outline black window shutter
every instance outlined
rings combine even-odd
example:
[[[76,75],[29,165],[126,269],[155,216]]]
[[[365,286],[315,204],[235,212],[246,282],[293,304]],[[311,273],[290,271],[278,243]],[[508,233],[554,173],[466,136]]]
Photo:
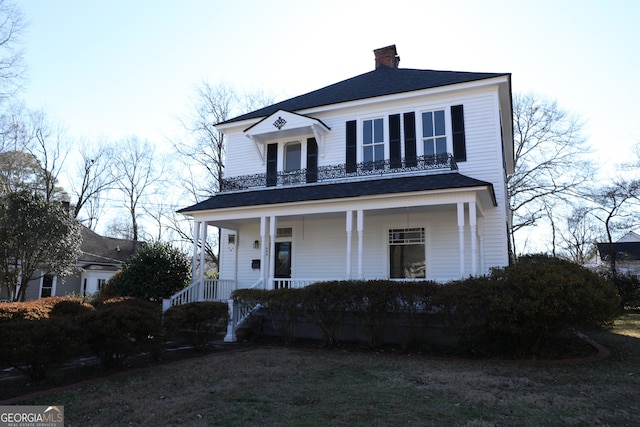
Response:
[[[347,121],[346,124],[346,172],[351,173],[356,172],[356,121],[354,120],[352,121]]]
[[[464,123],[464,118],[463,105],[456,105],[451,107],[452,126],[453,148],[453,154],[454,158],[457,162],[466,161],[466,147]]]
[[[416,139],[415,114],[414,112],[404,113],[404,139],[405,157],[406,167],[415,167],[417,164]]]
[[[389,115],[389,150],[390,168],[399,168],[402,166],[401,159],[401,152],[400,129],[400,114]]]
[[[278,144],[268,144],[267,149],[266,177],[266,186],[275,186],[277,183],[277,154]]]
[[[306,182],[309,183],[317,182],[317,171],[318,163],[317,159],[318,153],[318,147],[315,138],[307,138],[307,152],[306,175]]]

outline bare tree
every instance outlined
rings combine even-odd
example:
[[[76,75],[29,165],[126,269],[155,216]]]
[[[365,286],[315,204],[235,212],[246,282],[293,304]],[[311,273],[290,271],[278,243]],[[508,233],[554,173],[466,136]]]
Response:
[[[22,41],[22,37],[27,25],[22,12],[14,1],[6,0],[0,0],[0,103],[10,98],[20,89],[26,68],[23,60]]]
[[[595,244],[599,235],[598,226],[594,221],[591,208],[585,205],[581,205],[573,208],[569,216],[565,217],[565,228],[559,231],[560,241],[559,245],[565,258],[582,265],[586,264],[595,254]]]
[[[554,102],[531,94],[515,96],[513,101],[514,147],[515,173],[508,179],[508,190],[513,220],[512,242],[515,249],[515,233],[524,228],[536,225],[546,214],[546,206],[553,205],[552,199],[565,199],[577,193],[579,187],[592,179],[593,168],[586,156],[589,151],[586,141],[582,134],[583,124],[579,118],[570,115]]]
[[[181,140],[174,144],[174,148],[185,161],[189,171],[184,180],[185,187],[192,195],[195,202],[211,196],[220,189],[220,183],[223,175],[225,147],[224,146],[224,135],[216,130],[215,125],[230,118],[233,109],[237,102],[237,95],[232,89],[222,84],[213,87],[207,82],[202,82],[196,89],[196,94],[191,103],[191,114],[187,117],[180,120],[188,135],[187,140]]]
[[[114,182],[114,177],[111,171],[113,151],[107,144],[99,144],[90,148],[81,148],[79,164],[75,179],[71,181],[71,190],[74,198],[73,203],[73,216],[78,219],[81,215],[81,211],[85,214],[82,222],[91,229],[94,229],[97,223],[102,205],[102,195],[112,187]],[[85,143],[81,147],[88,147]]]
[[[609,255],[610,270],[614,278],[617,274],[617,265],[616,254],[613,248],[614,234],[615,232],[632,228],[638,225],[637,210],[638,205],[637,203],[640,198],[640,179],[628,180],[619,179],[610,184],[594,190],[587,195],[597,207],[592,212],[594,216],[604,227],[610,250]]]
[[[64,137],[64,132],[61,126],[50,121],[44,111],[34,111],[29,114],[29,125],[32,131],[33,139],[31,151],[34,156],[39,160],[42,170],[42,183],[44,196],[47,202],[60,199],[65,199],[68,197],[58,185],[58,177],[63,167],[69,152],[69,148]]]
[[[162,164],[154,156],[154,151],[148,141],[141,141],[136,137],[131,137],[119,144],[114,158],[113,172],[114,186],[123,194],[131,223],[131,236],[132,240],[138,240],[140,233],[138,220],[139,212],[138,208],[143,197],[148,196],[153,189],[153,185],[160,182],[163,172]]]

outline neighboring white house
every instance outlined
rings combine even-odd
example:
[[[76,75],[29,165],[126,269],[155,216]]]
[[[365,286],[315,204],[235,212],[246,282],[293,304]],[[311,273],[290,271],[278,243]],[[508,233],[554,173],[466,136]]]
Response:
[[[225,178],[220,192],[206,201],[180,210],[194,219],[195,242],[204,241],[211,227],[221,228],[219,279],[214,299],[226,300],[234,289],[296,287],[328,279],[428,279],[443,281],[488,273],[491,267],[507,266],[510,260],[509,233],[511,222],[505,184],[514,167],[510,74],[401,69],[395,45],[375,50],[375,70],[217,124],[216,128],[226,136]],[[191,299],[212,299],[198,280],[203,279],[204,254],[196,243],[193,261],[194,285],[182,293],[177,304]],[[194,297],[182,298],[189,289],[198,289]]]
[[[76,264],[76,274],[63,278],[53,275],[44,275],[40,273],[37,279],[30,281],[25,296],[26,301],[51,296],[62,296],[71,294],[80,295],[88,295],[96,293],[122,266],[137,250],[140,246],[141,242],[131,240],[114,238],[101,236],[86,227],[81,226],[81,234],[82,238],[81,253]]]
[[[616,268],[619,273],[640,274],[640,235],[631,231],[615,242],[611,244],[607,243],[597,243],[598,252],[597,263],[597,267],[606,269],[610,267],[611,258],[611,254],[614,253],[616,257]]]

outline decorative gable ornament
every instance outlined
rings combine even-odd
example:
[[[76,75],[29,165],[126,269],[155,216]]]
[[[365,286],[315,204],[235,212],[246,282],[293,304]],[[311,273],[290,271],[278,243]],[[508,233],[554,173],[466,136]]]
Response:
[[[280,130],[285,126],[287,122],[286,120],[279,116],[277,120],[273,123],[273,126]]]
[[[244,132],[245,136],[252,140],[257,151],[263,163],[266,157],[266,144],[281,141],[287,142],[292,140],[301,139],[313,135],[317,142],[320,156],[324,156],[324,137],[331,129],[320,120],[312,117],[283,110],[279,110],[264,118],[248,128]]]

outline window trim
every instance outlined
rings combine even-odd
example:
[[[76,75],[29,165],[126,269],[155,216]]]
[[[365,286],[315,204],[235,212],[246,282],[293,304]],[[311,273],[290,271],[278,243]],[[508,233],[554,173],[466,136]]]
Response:
[[[364,163],[364,153],[365,147],[383,146],[383,157],[381,161],[387,160],[389,156],[389,147],[388,134],[389,130],[388,115],[383,115],[381,116],[375,116],[363,118],[359,121],[359,125],[360,131],[357,135],[357,143],[358,147],[357,152],[357,163]],[[382,124],[382,128],[381,133],[383,141],[365,145],[364,140],[364,126],[366,121],[374,121],[376,120],[381,120]],[[379,161],[374,158],[373,162]]]
[[[451,119],[450,106],[435,106],[431,108],[422,109],[417,111],[418,115],[416,134],[417,146],[417,156],[423,156],[427,155],[424,148],[425,144],[425,139],[423,131],[424,127],[423,118],[423,113],[432,113],[438,111],[443,111],[444,115],[444,128],[445,134],[444,134],[446,141],[445,153],[453,153],[452,134],[452,124]]]
[[[428,224],[421,224],[409,226],[397,224],[399,226],[391,226],[387,227],[384,237],[386,249],[387,276],[392,280],[423,280],[428,279],[431,271],[429,252],[430,232]],[[418,245],[422,243],[424,250],[424,277],[410,278],[391,278],[391,246],[414,245]],[[391,240],[391,234],[395,231],[400,232],[409,231],[412,230],[420,230],[421,234],[419,241],[409,241],[393,243]]]

